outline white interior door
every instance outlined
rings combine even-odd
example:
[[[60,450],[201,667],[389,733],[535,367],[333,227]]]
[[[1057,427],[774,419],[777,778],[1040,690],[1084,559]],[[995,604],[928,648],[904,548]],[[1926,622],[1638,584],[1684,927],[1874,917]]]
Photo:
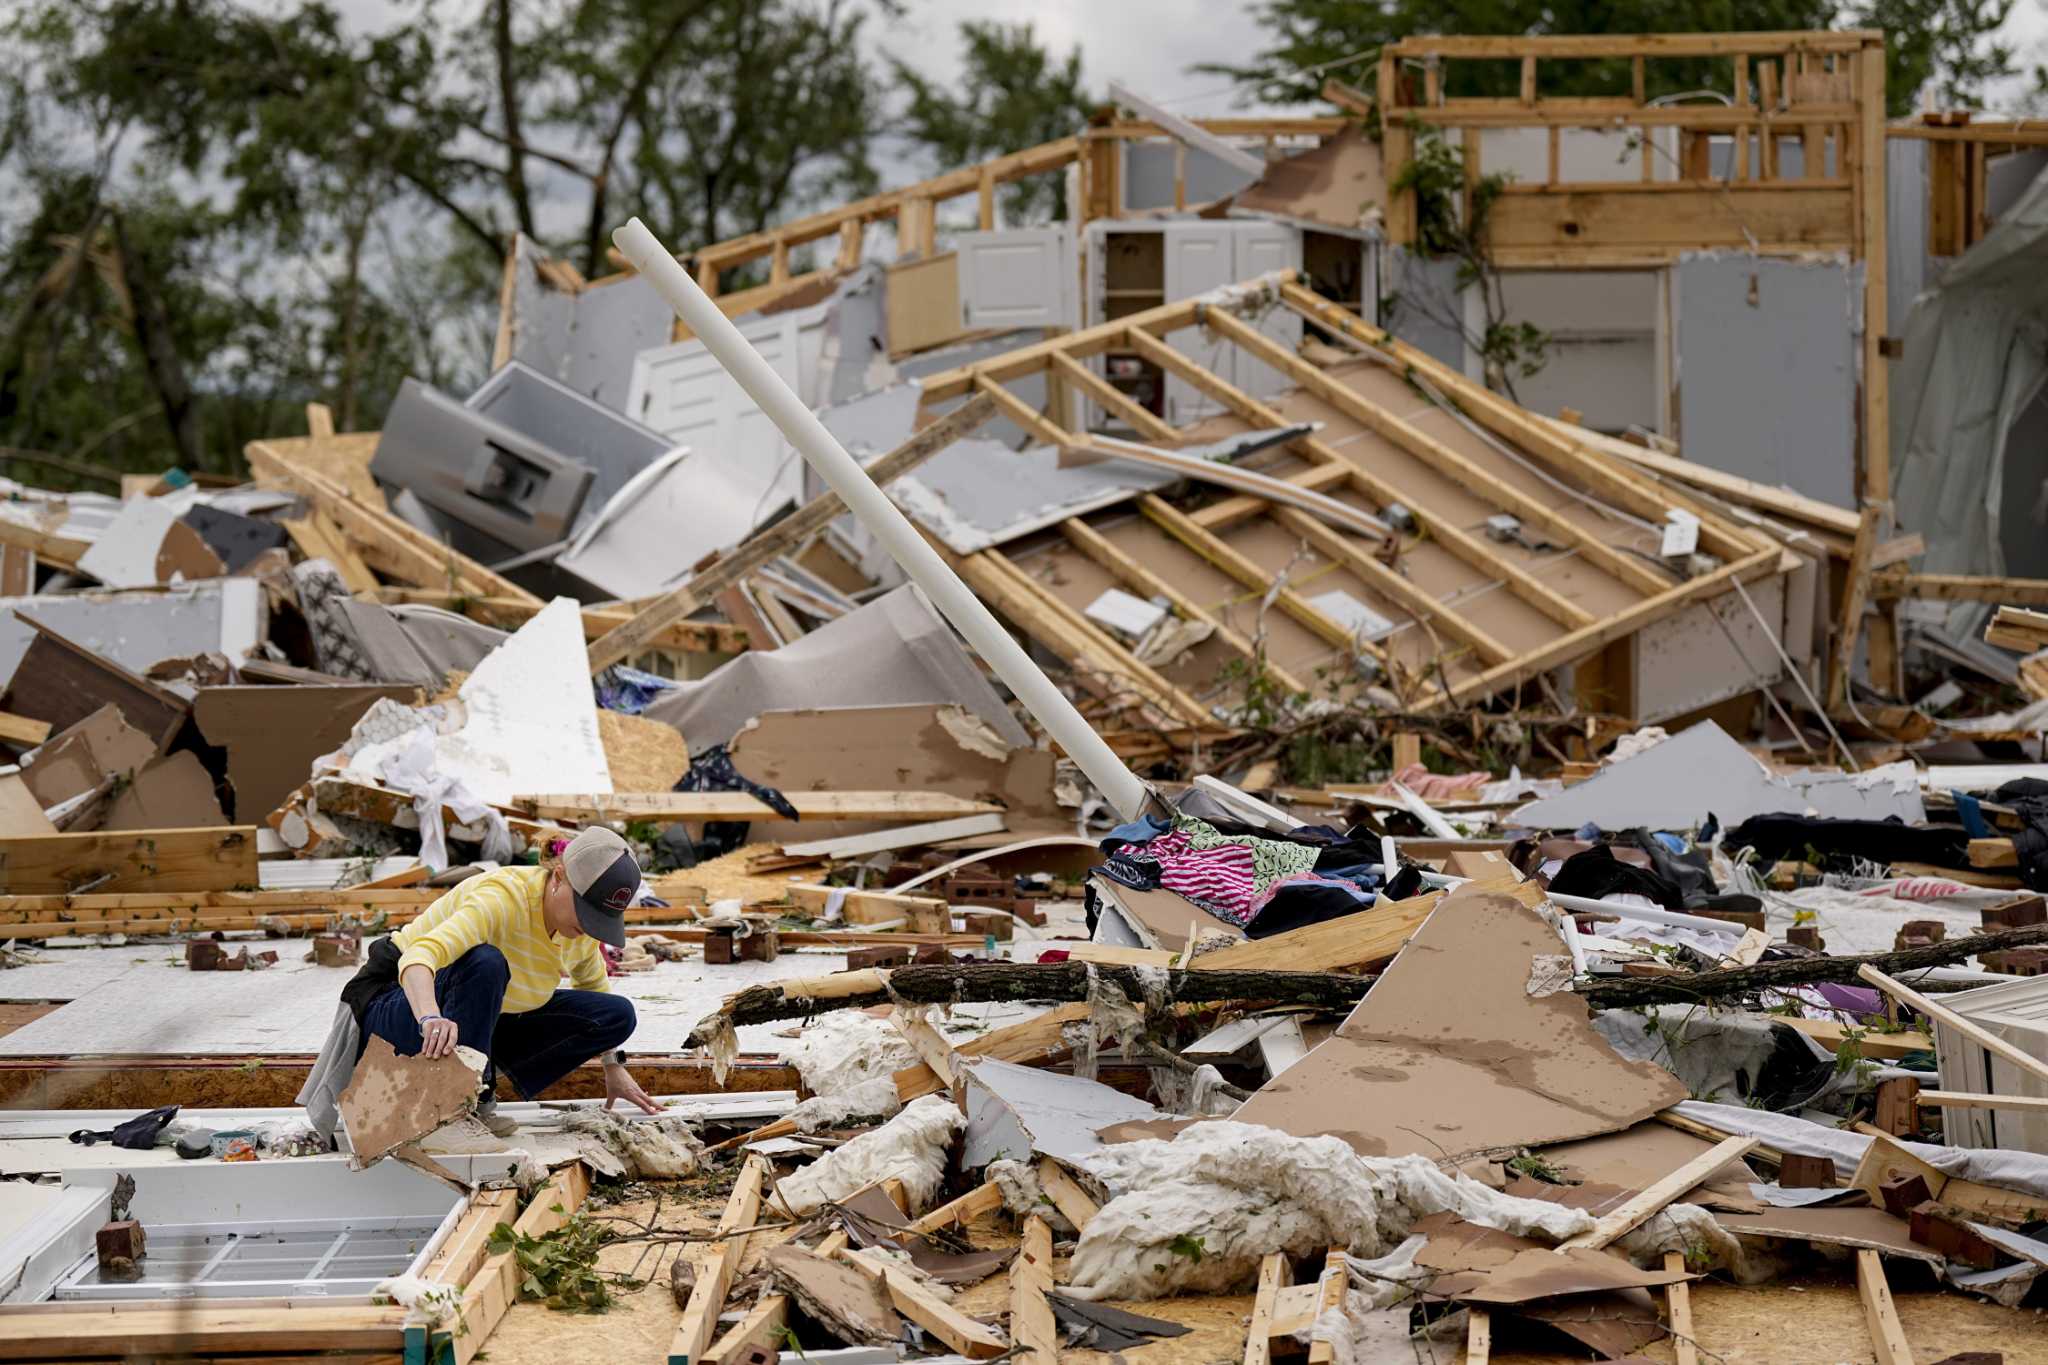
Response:
[[[1077,283],[1073,233],[1065,226],[965,232],[954,235],[963,326],[969,330],[1077,326]]]
[[[1296,228],[1274,223],[1242,222],[1233,224],[1235,240],[1235,281],[1245,281],[1275,270],[1302,268],[1302,233]],[[1255,397],[1270,397],[1292,386],[1286,376],[1234,347],[1236,364],[1235,383]],[[1302,318],[1287,308],[1274,306],[1256,323],[1257,329],[1289,354],[1294,354],[1302,336]]]
[[[1164,284],[1166,302],[1176,302],[1237,281],[1234,241],[1237,224],[1206,221],[1168,224],[1165,229]],[[1227,380],[1233,379],[1232,344],[1200,327],[1189,327],[1168,335],[1164,340],[1191,360]],[[1178,376],[1167,376],[1165,392],[1166,421],[1173,426],[1180,427],[1222,410],[1221,404]]]

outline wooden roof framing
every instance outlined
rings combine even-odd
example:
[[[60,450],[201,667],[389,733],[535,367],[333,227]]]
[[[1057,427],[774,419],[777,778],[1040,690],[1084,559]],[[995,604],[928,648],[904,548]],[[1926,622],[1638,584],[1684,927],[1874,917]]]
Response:
[[[1370,659],[1405,706],[1466,705],[1590,654],[1689,603],[1775,569],[1776,545],[1585,443],[1313,294],[1285,272],[1212,296],[1165,305],[927,378],[924,395],[934,403],[984,393],[1042,442],[1079,451],[1089,442],[1023,402],[1006,385],[1031,373],[1053,372],[1131,426],[1141,440],[1164,446],[1311,421],[1322,427],[1260,456],[1263,472],[1378,514],[1399,501],[1416,519],[1394,551],[1338,530],[1310,513],[1239,493],[1196,504],[1148,493],[1127,506],[1068,520],[1036,540],[964,557],[961,569],[1020,629],[1078,669],[1098,695],[1140,700],[1155,723],[1218,724],[1218,709],[1242,706],[1255,671],[1288,692],[1345,691],[1355,684],[1357,658]],[[1207,639],[1175,659],[1144,662],[1082,612],[1109,585],[1169,602],[1176,617],[1211,628]],[[1177,431],[1110,384],[1088,360],[1112,352],[1145,360],[1203,390],[1223,411]],[[1296,388],[1259,399],[1174,348],[1172,334],[1197,325],[1296,383]],[[1721,564],[1686,580],[1657,558],[1662,522],[1674,507],[1701,518],[1701,548]],[[1241,315],[1277,303],[1342,345],[1311,362],[1279,346]],[[1323,595],[1340,591],[1397,625],[1380,641],[1361,640]],[[1489,539],[1484,523],[1504,511],[1521,521],[1524,544]],[[1441,407],[1410,381],[1426,381],[1459,410]]]

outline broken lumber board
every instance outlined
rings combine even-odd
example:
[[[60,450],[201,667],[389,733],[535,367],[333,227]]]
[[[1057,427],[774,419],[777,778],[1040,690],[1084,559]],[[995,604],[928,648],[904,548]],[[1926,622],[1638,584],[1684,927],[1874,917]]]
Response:
[[[651,647],[662,631],[684,620],[752,572],[822,531],[847,510],[838,493],[827,491],[774,524],[754,534],[691,576],[690,580],[659,597],[591,643],[588,650],[589,668],[593,673]],[[878,488],[919,466],[995,416],[995,401],[981,394],[934,420],[865,468]]]
[[[1004,1198],[1000,1186],[991,1180],[912,1221],[907,1227],[910,1232],[924,1234],[969,1222],[1004,1205]]]
[[[1315,1315],[1310,1328],[1309,1365],[1332,1365],[1335,1357],[1335,1343],[1327,1336],[1317,1332],[1313,1323],[1321,1322],[1326,1314],[1341,1311],[1349,1281],[1345,1246],[1332,1246],[1328,1250],[1323,1271],[1318,1283]]]
[[[876,853],[942,844],[954,840],[1004,832],[1007,828],[1006,817],[1000,813],[967,816],[824,840],[783,845],[782,852],[787,856],[833,860],[863,857]]]
[[[86,888],[110,891],[147,887],[160,891],[219,891],[254,888],[259,882],[255,826],[230,826],[217,828],[104,831],[0,839],[0,894],[62,894]]]
[[[1270,1365],[1270,1339],[1283,1281],[1287,1274],[1287,1258],[1283,1252],[1271,1252],[1261,1260],[1252,1314],[1249,1322],[1246,1349],[1243,1357],[1244,1365]]]
[[[463,1287],[473,1278],[490,1254],[488,1243],[496,1228],[514,1221],[518,1211],[518,1193],[512,1189],[490,1189],[475,1191],[457,1225],[421,1273],[421,1279]]]
[[[50,722],[17,715],[10,712],[0,712],[0,741],[20,747],[34,747],[43,744],[48,738],[52,730]]]
[[[287,458],[280,450],[281,442],[254,441],[244,448],[251,469],[259,483],[303,494],[354,545],[364,563],[388,576],[421,586],[448,589],[487,597],[500,596],[531,604],[538,610],[541,599],[465,555],[441,543],[382,508],[369,505],[337,481]]]
[[[455,1365],[466,1365],[477,1356],[494,1329],[517,1300],[523,1276],[513,1250],[491,1254],[465,1288],[450,1331]],[[590,1180],[588,1169],[578,1160],[551,1173],[513,1224],[514,1233],[537,1238],[564,1226],[589,1194]]]
[[[1913,1365],[1914,1357],[1896,1310],[1879,1253],[1869,1249],[1857,1249],[1855,1253],[1858,1289],[1878,1365]]]
[[[75,570],[82,555],[91,548],[91,542],[65,537],[50,531],[41,531],[8,518],[0,518],[0,544],[29,551],[37,558],[63,570]]]
[[[1678,1280],[1666,1285],[1668,1330],[1673,1340],[1676,1365],[1698,1365],[1698,1352],[1692,1318],[1688,1281]],[[1684,1273],[1687,1269],[1683,1252],[1665,1252],[1663,1263],[1665,1271],[1672,1274]]]
[[[892,1264],[853,1250],[840,1250],[839,1258],[857,1269],[882,1280],[897,1311],[946,1344],[952,1351],[980,1360],[1004,1354],[1009,1346],[998,1333],[930,1293],[922,1284]],[[686,1365],[671,1354],[670,1365]]]
[[[920,1012],[899,1009],[893,1014],[894,1023],[920,1057],[949,1089],[959,1082],[957,1064],[960,1060],[951,1045]]]
[[[1491,1336],[1490,1312],[1485,1308],[1475,1306],[1468,1308],[1468,1327],[1465,1365],[1486,1365],[1490,1360]]]
[[[1275,971],[1323,972],[1373,966],[1393,958],[1445,894],[1437,891],[1258,939],[1244,941],[1191,959],[1187,965],[1190,970]],[[1068,946],[1070,959],[1109,965],[1170,967],[1180,962],[1180,952],[1086,943]]]
[[[2031,654],[2048,645],[2048,613],[2007,605],[1999,608],[1985,630],[1984,637],[1986,643]]]
[[[955,1047],[956,1052],[967,1057],[986,1056],[1022,1064],[1053,1060],[1068,1053],[1063,1027],[1086,1019],[1090,1011],[1085,1003],[1062,1004],[1032,1019],[1000,1028]],[[924,1095],[938,1093],[946,1088],[929,1066],[921,1062],[893,1074],[899,1097],[905,1104]]]
[[[748,1240],[743,1231],[758,1222],[767,1167],[763,1159],[750,1155],[716,1226],[721,1239],[708,1245],[699,1266],[696,1281],[669,1345],[668,1365],[688,1365],[701,1359],[713,1340],[720,1314]]]
[[[2009,837],[1971,838],[1967,846],[1967,856],[1971,867],[1989,869],[2013,868],[2018,866],[2018,856],[2015,844]]]
[[[1037,1174],[1042,1187],[1057,1209],[1078,1231],[1083,1230],[1100,1209],[1093,1197],[1053,1157],[1041,1156],[1037,1164]]]
[[[2048,581],[2035,579],[1891,571],[1873,576],[1873,595],[1882,599],[1915,598],[1927,600],[1971,601],[2030,608],[2048,607]]]
[[[1906,986],[1867,964],[1858,971],[1861,978],[1930,1019],[1946,1025],[1994,1055],[2023,1071],[2043,1081],[2048,1081],[2048,1064],[2022,1050],[1974,1022]]]
[[[356,1352],[395,1360],[404,1349],[406,1309],[393,1305],[259,1307],[227,1303],[195,1312],[195,1302],[189,1301],[165,1307],[102,1303],[83,1313],[64,1308],[0,1316],[0,1360],[48,1361],[74,1358],[156,1360],[201,1356],[257,1354],[307,1357],[334,1352]]]
[[[1057,1324],[1046,1296],[1053,1284],[1051,1232],[1048,1223],[1034,1214],[1025,1219],[1019,1249],[1008,1268],[1010,1316],[1009,1331],[1020,1360],[1028,1365],[1055,1365],[1059,1358]]]
[[[908,921],[908,927],[915,932],[945,933],[951,928],[949,907],[943,899],[793,882],[788,889],[790,899],[798,906],[817,915],[825,915],[835,907],[848,924],[880,924],[895,921]]]
[[[1729,1164],[1747,1156],[1761,1143],[1756,1137],[1730,1136],[1597,1219],[1593,1228],[1556,1246],[1558,1253],[1574,1249],[1602,1250]]]
[[[1854,1041],[1862,1056],[1874,1060],[1900,1060],[1916,1052],[1933,1052],[1933,1038],[1925,1032],[1911,1030],[1897,1033],[1880,1033],[1863,1029],[1854,1029],[1858,1036]],[[1792,1028],[1829,1050],[1838,1052],[1843,1044],[1850,1041],[1851,1027],[1838,1021],[1772,1016],[1771,1023]]]
[[[745,792],[667,792],[663,793],[551,794],[515,796],[512,806],[530,818],[587,822],[619,819],[680,822],[715,821],[768,821],[786,818],[765,803]],[[1000,806],[943,793],[887,791],[786,792],[799,820],[927,821],[1002,813]]]
[[[360,910],[369,915],[382,910],[424,907],[450,888],[365,886],[330,890],[250,890],[148,891],[75,894],[7,894],[0,904],[0,924],[57,921],[79,923],[108,920],[138,921],[179,918],[211,912],[246,912],[250,928],[262,916],[332,910]],[[99,831],[87,833],[136,833]]]

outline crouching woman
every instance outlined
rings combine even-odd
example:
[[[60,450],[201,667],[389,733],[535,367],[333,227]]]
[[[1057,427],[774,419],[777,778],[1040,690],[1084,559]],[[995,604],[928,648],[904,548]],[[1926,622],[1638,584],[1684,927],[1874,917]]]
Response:
[[[399,1055],[447,1056],[460,1044],[488,1057],[478,1115],[495,1133],[509,1133],[514,1125],[495,1114],[494,1078],[501,1070],[520,1096],[531,1099],[593,1056],[603,1061],[607,1108],[622,1099],[651,1114],[660,1110],[628,1073],[620,1047],[636,1027],[632,1001],[611,993],[600,944],[624,947],[624,915],[640,886],[640,871],[625,842],[609,829],[588,828],[542,865],[511,867],[467,879],[437,900],[402,930],[373,944],[364,967],[344,989],[334,1031],[300,1098],[316,1125],[331,1133],[339,1095],[371,1035],[385,1038]]]

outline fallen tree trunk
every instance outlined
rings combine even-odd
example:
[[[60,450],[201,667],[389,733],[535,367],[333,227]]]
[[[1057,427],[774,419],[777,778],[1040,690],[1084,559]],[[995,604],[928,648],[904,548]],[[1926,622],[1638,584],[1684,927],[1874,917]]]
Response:
[[[828,1010],[870,1007],[894,1003],[925,1004],[1087,1000],[1091,964],[1074,961],[1048,964],[993,963],[949,964],[900,967],[886,973],[887,987],[825,997],[789,992],[777,984],[749,987],[730,998],[720,1012],[735,1026],[804,1017]],[[1165,970],[1093,963],[1094,977],[1117,987],[1135,1003],[1148,999],[1147,981],[1162,983],[1166,1003],[1205,1003],[1229,1000],[1347,1010],[1362,999],[1374,978],[1333,973],[1212,970]],[[689,1042],[700,1045],[706,1040],[712,1019],[694,1029]]]
[[[1972,936],[1889,953],[1792,959],[1700,973],[1689,976],[1628,977],[1579,982],[1575,990],[1597,1009],[1620,1008],[1672,1003],[1692,1003],[1738,996],[1769,989],[1824,983],[1859,984],[1858,970],[1867,963],[1892,976],[1928,967],[1954,964],[1982,952],[2048,943],[2048,926],[2033,927]]]

